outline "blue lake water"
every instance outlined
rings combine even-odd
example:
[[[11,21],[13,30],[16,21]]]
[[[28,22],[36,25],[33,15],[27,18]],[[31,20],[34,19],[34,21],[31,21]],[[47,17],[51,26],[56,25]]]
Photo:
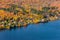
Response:
[[[33,24],[30,25],[25,28],[26,27],[22,27],[22,28],[9,31],[10,30],[2,31],[0,33],[0,40],[60,40],[60,20],[55,20],[57,21],[53,21],[46,23]]]

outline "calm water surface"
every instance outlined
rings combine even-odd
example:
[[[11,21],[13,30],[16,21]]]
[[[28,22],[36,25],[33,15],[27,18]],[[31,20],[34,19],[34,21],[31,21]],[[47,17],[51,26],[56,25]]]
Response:
[[[19,29],[8,31],[10,30],[2,31],[0,33],[0,40],[60,40],[60,20],[56,20],[58,21],[53,21],[46,23],[43,24],[43,23],[36,24],[30,25],[25,28],[26,27],[23,27]]]

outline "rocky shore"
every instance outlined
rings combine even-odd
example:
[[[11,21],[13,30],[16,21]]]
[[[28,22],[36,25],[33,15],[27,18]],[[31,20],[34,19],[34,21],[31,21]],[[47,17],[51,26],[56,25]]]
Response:
[[[0,30],[6,29],[17,28],[21,27],[25,27],[29,24],[34,24],[41,23],[45,23],[51,21],[57,20],[60,19],[60,11],[56,9],[59,9],[56,7],[41,7],[41,10],[37,10],[34,8],[29,7],[28,9],[27,9],[22,6],[18,6],[14,4],[9,4],[8,8],[0,8]]]

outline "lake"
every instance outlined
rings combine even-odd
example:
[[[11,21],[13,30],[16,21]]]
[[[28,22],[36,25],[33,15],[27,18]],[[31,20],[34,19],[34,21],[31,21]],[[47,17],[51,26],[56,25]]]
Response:
[[[57,21],[51,21],[47,23],[43,23],[35,24],[31,24],[26,27],[22,27],[18,29],[13,30],[15,29],[2,31],[0,33],[0,40],[60,40],[60,20],[55,20]]]

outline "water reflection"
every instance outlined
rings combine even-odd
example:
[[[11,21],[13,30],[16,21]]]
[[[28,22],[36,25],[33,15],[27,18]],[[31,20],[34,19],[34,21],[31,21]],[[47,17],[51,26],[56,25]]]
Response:
[[[34,24],[29,25],[25,28],[26,27],[16,28],[15,29],[13,28],[9,31],[10,30],[1,31],[0,34],[0,40],[60,40],[60,20],[56,20],[58,21],[51,21],[47,23],[42,24],[44,23]]]

